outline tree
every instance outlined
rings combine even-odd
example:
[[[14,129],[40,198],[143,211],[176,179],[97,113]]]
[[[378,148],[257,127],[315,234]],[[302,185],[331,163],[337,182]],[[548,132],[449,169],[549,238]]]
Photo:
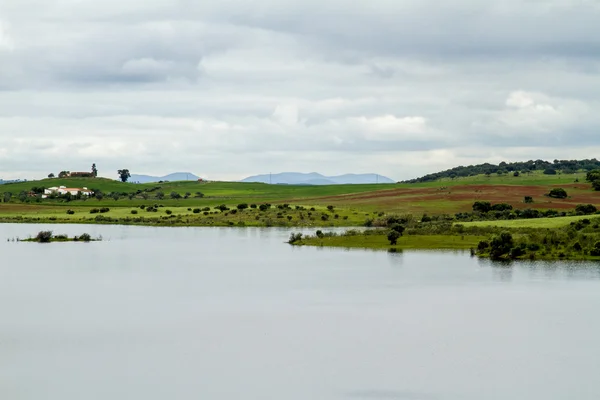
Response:
[[[173,191],[170,193],[170,197],[173,199],[180,199],[182,196],[178,193],[174,191]]]
[[[401,237],[401,234],[395,230],[390,230],[387,236],[388,241],[389,239],[390,245],[395,245],[397,244],[397,240]]]
[[[533,197],[531,196],[525,196],[524,199],[524,203],[529,204],[529,203],[533,203],[534,201],[533,202]]]
[[[92,165],[92,175],[95,177],[97,177],[97,171],[98,173],[96,166],[96,165],[94,162]]]
[[[4,192],[3,195],[3,201],[6,203],[10,201],[12,197],[12,193],[10,192]]]
[[[513,239],[511,234],[507,232],[503,232],[498,236],[493,237],[490,243],[490,255],[492,259],[497,259],[501,258],[509,253],[513,247]]]
[[[58,176],[60,178],[64,178],[69,176],[70,172],[71,171],[61,171]]]
[[[557,173],[555,169],[551,168],[546,168],[543,172],[543,174],[548,175],[556,175]]]
[[[48,178],[54,178],[55,177],[54,173],[50,173],[48,176]]]
[[[576,206],[575,210],[577,214],[581,214],[585,215],[597,213],[597,209],[594,205],[590,204],[580,204]]]
[[[592,182],[600,180],[600,170],[591,170],[593,171],[589,171],[586,175],[586,180],[590,182]]]
[[[122,182],[127,182],[127,180],[131,177],[130,173],[128,169],[121,169],[123,170],[118,170],[118,174]]]
[[[513,174],[514,177],[519,177],[520,175],[519,171],[515,171]]]
[[[156,193],[155,197],[160,200],[164,198],[165,195],[164,194],[162,191],[160,191]]]
[[[554,198],[563,199],[568,197],[567,192],[562,188],[553,188],[548,194],[548,196]]]
[[[477,212],[486,213],[490,211],[492,207],[490,202],[486,201],[477,201],[473,204],[472,208],[474,212]]]

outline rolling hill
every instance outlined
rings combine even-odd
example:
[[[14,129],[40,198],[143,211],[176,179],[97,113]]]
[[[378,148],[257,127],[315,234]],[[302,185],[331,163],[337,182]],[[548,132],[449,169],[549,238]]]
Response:
[[[132,174],[129,180],[130,182],[143,183],[148,183],[164,181],[189,181],[191,180],[196,181],[200,178],[194,174],[187,172],[175,172],[161,177],[157,176],[144,175],[138,174]]]
[[[279,184],[304,185],[329,185],[352,184],[394,183],[392,179],[376,174],[347,174],[336,176],[325,176],[315,172],[309,173],[287,172],[284,173],[257,175],[243,179],[241,182],[251,182]]]

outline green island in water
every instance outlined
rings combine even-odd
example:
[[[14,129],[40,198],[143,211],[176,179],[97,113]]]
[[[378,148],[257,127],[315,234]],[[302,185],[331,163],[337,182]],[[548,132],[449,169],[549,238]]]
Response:
[[[593,160],[570,162],[570,170],[555,161],[553,170],[539,160],[521,163],[459,167],[409,181],[390,184],[300,185],[273,185],[262,183],[186,181],[137,184],[92,176],[74,177],[66,175],[35,181],[0,184],[0,222],[50,224],[115,224],[156,226],[275,227],[315,229],[312,235],[292,234],[289,241],[292,245],[355,248],[394,251],[415,249],[428,250],[465,250],[474,255],[496,259],[600,260],[600,230],[597,206],[600,202],[600,162]],[[59,234],[48,241],[84,241],[81,237],[67,238]],[[327,228],[348,228],[344,233],[329,232]],[[31,237],[28,241],[41,241]]]

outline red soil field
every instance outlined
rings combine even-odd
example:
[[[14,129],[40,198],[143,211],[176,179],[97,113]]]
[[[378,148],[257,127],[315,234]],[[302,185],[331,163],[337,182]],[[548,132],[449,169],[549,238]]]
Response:
[[[405,211],[423,211],[432,213],[445,212],[459,212],[470,211],[473,202],[478,200],[496,203],[507,203],[516,208],[532,208],[566,210],[572,209],[579,204],[600,204],[600,192],[593,191],[590,184],[559,185],[567,191],[569,198],[565,199],[555,199],[545,196],[553,186],[532,185],[528,186],[506,185],[466,185],[443,188],[419,188],[415,189],[403,188],[345,195],[339,195],[308,199],[302,199],[305,203],[316,202],[322,204],[336,204],[340,206],[368,206],[375,208],[387,209],[392,208]],[[533,196],[534,204],[524,204],[524,196]]]

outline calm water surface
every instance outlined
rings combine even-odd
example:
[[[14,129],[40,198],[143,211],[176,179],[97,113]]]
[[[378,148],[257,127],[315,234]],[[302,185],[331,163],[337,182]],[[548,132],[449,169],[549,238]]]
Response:
[[[284,243],[290,231],[271,229],[163,228],[104,226],[50,226],[57,233],[103,235],[104,242],[43,244],[6,242],[7,237],[25,237],[49,226],[0,224],[0,398],[9,400],[202,399],[254,399],[261,400],[398,399],[421,400],[454,399],[600,399],[600,268],[598,264],[532,263],[502,266],[474,259],[463,253],[407,252],[401,254],[292,247]]]

